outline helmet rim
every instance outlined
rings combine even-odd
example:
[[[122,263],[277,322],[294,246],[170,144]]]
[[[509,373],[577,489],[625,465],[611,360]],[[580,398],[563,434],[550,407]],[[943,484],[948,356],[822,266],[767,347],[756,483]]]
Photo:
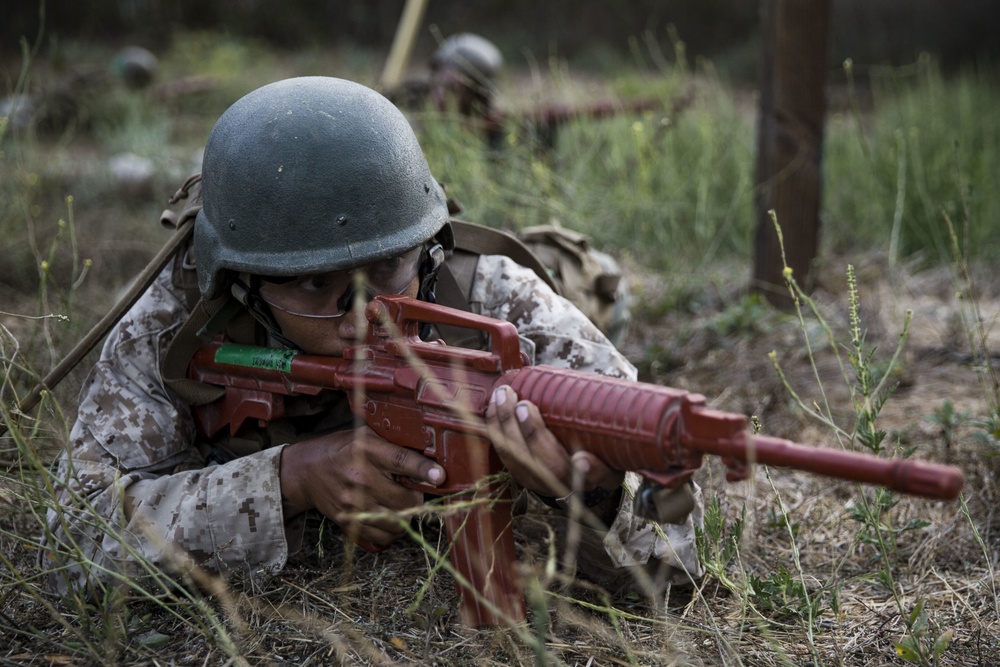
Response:
[[[203,173],[204,205],[195,222],[195,254],[200,292],[207,297],[219,295],[226,272],[286,276],[346,269],[397,255],[434,237],[449,220],[445,195],[431,173],[413,130],[401,112],[378,92],[357,83],[330,77],[297,77],[262,86],[235,102],[217,121],[206,144]]]

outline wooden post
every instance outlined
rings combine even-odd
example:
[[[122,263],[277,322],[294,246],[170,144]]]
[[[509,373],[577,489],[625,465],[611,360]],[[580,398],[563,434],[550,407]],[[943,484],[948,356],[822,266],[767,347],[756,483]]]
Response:
[[[407,0],[394,39],[390,52],[379,83],[381,90],[388,91],[399,85],[415,41],[416,35],[424,15],[428,0]]]
[[[778,307],[785,308],[793,305],[782,274],[784,266],[778,236],[769,213],[773,208],[782,232],[785,256],[797,283],[808,291],[810,285],[810,267],[818,252],[820,222],[822,147],[825,116],[825,89],[828,67],[828,38],[831,0],[762,0],[763,45],[758,135],[755,257],[752,288]]]

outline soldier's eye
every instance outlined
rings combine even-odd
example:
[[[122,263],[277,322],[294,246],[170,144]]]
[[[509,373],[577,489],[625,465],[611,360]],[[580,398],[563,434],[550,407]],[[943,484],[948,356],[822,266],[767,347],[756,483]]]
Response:
[[[298,281],[297,288],[307,293],[314,293],[323,291],[329,287],[331,283],[331,279],[329,274],[321,274],[317,275],[305,276]]]

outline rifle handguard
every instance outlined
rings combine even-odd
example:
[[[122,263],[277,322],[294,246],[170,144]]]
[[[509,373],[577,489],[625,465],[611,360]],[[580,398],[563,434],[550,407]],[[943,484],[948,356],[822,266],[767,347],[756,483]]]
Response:
[[[477,626],[517,623],[525,618],[524,602],[515,563],[508,490],[482,480],[501,471],[501,463],[486,435],[484,416],[494,389],[505,384],[538,407],[547,427],[569,451],[589,450],[614,470],[638,471],[649,481],[669,490],[684,488],[707,454],[718,455],[728,468],[727,479],[745,479],[751,463],[790,467],[842,479],[882,485],[900,492],[947,500],[957,498],[963,484],[960,469],[909,460],[886,460],[864,454],[800,445],[776,438],[749,435],[747,417],[706,408],[704,397],[678,389],[545,366],[525,366],[513,324],[397,295],[376,297],[365,311],[371,323],[365,344],[347,348],[342,358],[215,343],[198,350],[190,365],[189,378],[227,388],[225,396],[214,403],[194,408],[200,430],[209,437],[227,426],[235,434],[246,420],[266,421],[284,416],[283,396],[341,390],[348,395],[353,412],[388,441],[419,451],[444,467],[447,478],[444,487],[414,486],[434,494],[474,494],[478,503],[446,514],[446,526],[452,541],[451,561],[458,577],[464,623]],[[470,350],[418,339],[423,322],[478,329],[490,336],[490,350]],[[652,497],[650,504],[666,520],[679,520],[690,508],[672,505],[664,496],[662,509]]]

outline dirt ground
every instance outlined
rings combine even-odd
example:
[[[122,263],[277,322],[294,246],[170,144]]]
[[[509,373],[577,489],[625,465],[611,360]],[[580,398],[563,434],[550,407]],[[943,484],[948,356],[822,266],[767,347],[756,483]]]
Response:
[[[85,665],[103,650],[108,664],[381,664],[488,665],[526,664],[607,665],[902,665],[893,645],[907,635],[905,615],[925,600],[936,633],[951,631],[954,639],[938,665],[1000,665],[1000,606],[994,574],[1000,561],[1000,524],[997,480],[1000,452],[977,442],[972,420],[986,417],[989,407],[963,318],[971,301],[955,296],[960,290],[950,268],[891,267],[882,253],[845,258],[825,257],[812,297],[833,335],[832,345],[815,316],[780,313],[747,298],[748,266],[718,266],[700,275],[655,275],[627,265],[634,319],[622,351],[640,368],[640,379],[703,394],[711,407],[757,417],[764,433],[820,447],[852,447],[795,403],[790,388],[805,406],[819,405],[846,434],[854,429],[846,264],[852,261],[858,279],[861,325],[874,367],[884,370],[894,356],[908,312],[913,312],[906,341],[887,383],[896,387],[880,410],[876,424],[888,433],[887,448],[913,448],[913,458],[957,465],[966,476],[963,503],[903,497],[884,519],[889,529],[920,519],[928,525],[899,534],[888,566],[882,550],[860,538],[861,528],[851,517],[862,493],[856,485],[783,469],[757,470],[752,480],[728,484],[719,461],[709,460],[697,477],[708,499],[718,499],[730,526],[745,506],[748,515],[737,558],[726,566],[727,577],[739,584],[786,569],[820,602],[821,612],[812,624],[761,610],[763,597],[736,593],[711,574],[694,590],[678,590],[658,609],[636,594],[608,596],[582,581],[564,582],[552,570],[542,544],[521,544],[521,569],[551,586],[526,633],[469,630],[458,623],[456,597],[450,576],[434,576],[422,548],[409,541],[377,555],[353,549],[330,527],[311,520],[305,546],[284,571],[262,586],[234,580],[206,605],[213,612],[195,623],[149,602],[135,602],[120,634],[107,630],[114,619],[94,610],[92,619],[57,616],[30,594],[37,582],[6,582],[0,594],[0,664]],[[28,572],[34,559],[31,519],[5,495],[2,500],[2,547]],[[999,349],[994,323],[1000,311],[1000,283],[986,266],[976,275],[976,299],[991,351]],[[0,324],[26,344],[38,333],[37,323],[0,314]],[[4,312],[33,312],[36,297],[0,292]],[[77,631],[87,622],[107,641],[94,649],[79,645]],[[69,415],[82,369],[58,392]],[[948,401],[954,407],[953,429],[933,421]],[[877,577],[882,570],[892,571],[896,596]],[[109,294],[94,294],[93,304],[110,303]],[[91,314],[103,311],[79,295]],[[772,352],[788,383],[775,371]],[[218,628],[204,619],[222,617]],[[436,543],[433,525],[425,538]]]
[[[709,461],[697,477],[708,498],[718,498],[730,523],[746,506],[748,521],[740,541],[739,560],[726,568],[732,579],[765,578],[781,568],[799,572],[823,610],[810,633],[793,621],[763,618],[747,609],[747,601],[708,575],[697,590],[669,596],[665,612],[630,594],[608,598],[583,581],[558,583],[539,545],[521,545],[522,570],[549,583],[548,613],[532,612],[536,623],[547,623],[542,649],[512,631],[474,631],[457,624],[455,591],[449,576],[429,576],[430,564],[420,547],[409,541],[377,555],[349,548],[335,531],[317,521],[310,522],[305,547],[275,579],[260,587],[233,580],[227,626],[238,647],[236,664],[531,664],[535,650],[543,650],[551,664],[584,665],[638,664],[643,665],[790,664],[901,665],[892,646],[907,634],[896,601],[874,577],[883,567],[878,550],[858,539],[860,527],[848,517],[860,494],[857,486],[775,467],[744,482],[727,484],[719,461]],[[865,343],[876,367],[893,357],[907,310],[913,318],[891,382],[899,384],[881,409],[877,424],[921,459],[958,465],[965,473],[967,517],[959,503],[902,497],[890,516],[899,526],[917,517],[929,526],[899,535],[893,572],[905,610],[927,599],[937,630],[952,630],[954,637],[941,665],[1000,665],[1000,619],[993,576],[1000,552],[995,453],[973,440],[974,427],[960,422],[949,436],[929,416],[950,400],[956,414],[982,418],[988,410],[972,358],[950,269],[890,269],[882,256],[854,258]],[[849,363],[847,263],[829,259],[811,296],[834,335],[839,363],[815,317],[781,313],[747,300],[740,272],[724,266],[713,275],[687,277],[687,288],[676,279],[628,269],[635,317],[623,350],[640,368],[642,379],[703,393],[711,407],[759,417],[764,433],[823,447],[840,447],[832,431],[795,406],[769,355],[773,350],[788,383],[806,405],[828,404],[836,422],[849,433],[853,426],[848,385],[855,381]],[[220,643],[149,604],[138,603],[132,614],[150,611],[121,647],[108,646],[120,664],[221,664],[230,658]],[[4,595],[4,625],[45,629],[55,641],[73,635],[24,594]],[[44,658],[34,648],[36,641],[14,633],[0,659],[5,664],[88,664],[88,660],[47,648]],[[992,321],[1000,311],[1000,294],[985,276],[978,301],[993,345]],[[425,538],[433,544],[440,536],[431,525]],[[836,581],[837,611],[829,597]]]
[[[800,396],[801,404],[829,414],[849,434],[854,426],[851,387],[858,386],[850,361],[848,262],[854,264],[865,349],[872,352],[872,366],[885,368],[896,352],[908,317],[907,335],[886,385],[895,387],[878,413],[877,425],[887,433],[887,451],[912,449],[914,458],[958,466],[965,474],[966,516],[960,503],[903,497],[893,511],[897,527],[918,517],[931,523],[900,540],[898,579],[908,604],[925,597],[966,611],[953,616],[955,641],[940,664],[1000,664],[995,570],[1000,554],[997,513],[998,451],[977,442],[971,420],[984,418],[989,412],[987,396],[998,396],[982,370],[982,355],[973,353],[966,323],[974,317],[951,268],[890,267],[881,252],[841,259],[827,258],[821,266],[812,299],[834,337],[834,344],[805,305],[804,325],[794,314],[758,313],[739,335],[720,336],[718,319],[744,298],[744,281],[719,278],[701,282],[723,286],[694,300],[690,311],[659,319],[638,319],[626,349],[635,359],[655,348],[662,351],[646,371],[651,380],[704,394],[710,406],[759,417],[764,433],[823,447],[850,446],[849,438],[838,441],[832,428],[810,416],[791,397],[790,389]],[[900,664],[883,650],[899,639],[900,621],[892,618],[893,600],[858,584],[879,567],[870,548],[853,542],[859,527],[845,518],[857,502],[857,487],[786,469],[770,468],[768,480],[725,484],[721,465],[708,464],[699,477],[709,494],[721,498],[732,514],[744,503],[750,508],[751,528],[744,535],[746,571],[766,572],[799,560],[808,576],[829,581],[828,567],[849,577],[839,601],[850,610],[829,620],[833,636],[821,664]],[[982,338],[989,350],[997,350],[996,319],[1000,313],[997,285],[987,267],[973,278]],[[775,544],[789,541],[773,523],[776,497],[788,507],[796,527],[795,549],[785,550]],[[656,294],[660,283],[643,278],[636,281],[642,294]],[[950,430],[939,423],[947,402],[954,408]],[[744,644],[749,664],[772,664]],[[775,369],[772,352],[785,380]]]

